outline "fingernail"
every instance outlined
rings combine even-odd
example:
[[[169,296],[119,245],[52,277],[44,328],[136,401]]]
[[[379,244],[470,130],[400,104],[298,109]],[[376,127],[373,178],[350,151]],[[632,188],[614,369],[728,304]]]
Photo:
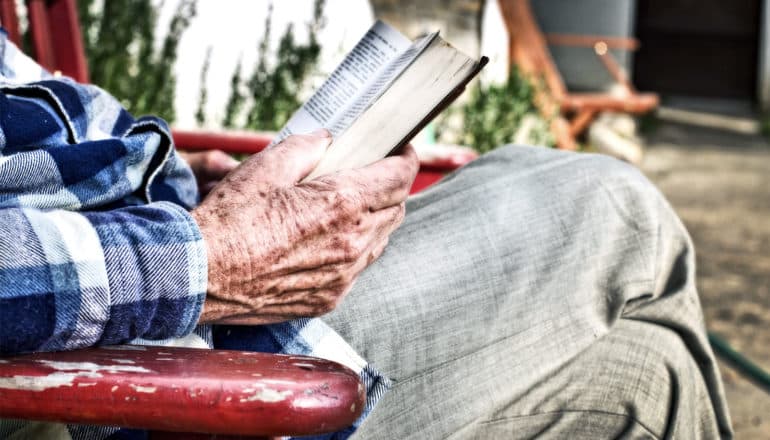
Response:
[[[324,128],[319,128],[310,133],[310,135],[318,137],[326,138],[330,138],[331,137],[331,133],[327,130]]]

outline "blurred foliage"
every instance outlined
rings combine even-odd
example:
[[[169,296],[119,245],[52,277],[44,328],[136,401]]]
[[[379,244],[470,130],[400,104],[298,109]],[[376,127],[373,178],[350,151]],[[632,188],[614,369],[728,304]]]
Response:
[[[156,34],[159,8],[150,0],[78,0],[78,10],[84,37],[84,45],[89,65],[91,82],[105,89],[117,97],[128,110],[137,115],[155,114],[171,122],[176,118],[173,103],[176,80],[173,70],[180,38],[196,14],[196,0],[180,0],[164,36]]]
[[[321,48],[316,35],[324,25],[323,14],[324,0],[315,0],[312,20],[307,24],[308,38],[307,43],[299,43],[295,39],[292,25],[287,26],[281,37],[276,52],[272,53],[269,45],[272,29],[272,4],[271,2],[265,24],[265,30],[258,45],[259,57],[254,70],[244,83],[240,61],[231,79],[231,92],[222,124],[226,127],[236,127],[263,130],[279,130],[302,103],[299,96],[312,72],[317,66]],[[245,122],[239,124],[239,116],[245,112]]]
[[[640,134],[647,135],[654,133],[659,127],[661,122],[657,115],[655,111],[652,111],[637,117],[638,127],[638,131]]]
[[[230,87],[231,93],[225,108],[225,115],[222,121],[222,126],[229,128],[237,127],[237,118],[243,107],[245,100],[245,93],[243,92],[242,67],[242,60],[239,59],[230,81]]]
[[[206,81],[211,61],[212,47],[208,47],[201,70],[200,77],[199,95],[198,106],[195,115],[195,119],[198,125],[202,126],[206,124],[206,117],[205,110],[208,100],[208,90],[206,85]]]
[[[760,133],[768,139],[770,140],[770,112],[763,112],[760,116]]]
[[[506,83],[483,85],[479,82],[472,90],[468,101],[461,106],[462,122],[462,129],[457,142],[470,146],[483,153],[516,140],[534,145],[554,146],[555,141],[549,129],[549,122],[541,117],[534,103],[535,87],[533,80],[524,76],[516,69],[512,69]],[[527,133],[520,133],[523,128]]]

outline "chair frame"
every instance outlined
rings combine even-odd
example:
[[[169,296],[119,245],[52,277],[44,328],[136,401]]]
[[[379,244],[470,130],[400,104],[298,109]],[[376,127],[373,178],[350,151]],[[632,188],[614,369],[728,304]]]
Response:
[[[611,54],[609,48],[631,51],[638,49],[640,43],[632,38],[563,34],[543,34],[534,17],[529,0],[497,0],[509,35],[509,61],[512,66],[516,65],[525,74],[533,78],[536,86],[536,103],[542,114],[551,121],[551,129],[556,139],[557,146],[562,149],[575,150],[577,146],[575,138],[583,132],[601,111],[610,111],[643,114],[659,106],[659,97],[652,93],[637,93],[627,75]],[[548,48],[548,44],[592,48],[594,53],[619,86],[620,93],[573,93],[568,90]]]

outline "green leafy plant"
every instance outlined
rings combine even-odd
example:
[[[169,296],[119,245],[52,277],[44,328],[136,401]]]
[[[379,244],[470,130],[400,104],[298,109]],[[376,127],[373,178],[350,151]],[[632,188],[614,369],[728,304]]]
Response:
[[[324,0],[315,0],[313,18],[308,24],[308,41],[302,44],[295,39],[292,25],[287,26],[282,35],[275,53],[271,52],[269,44],[272,28],[272,4],[270,4],[264,32],[258,46],[259,56],[256,67],[244,84],[240,61],[231,79],[231,94],[228,100],[222,124],[227,127],[238,127],[262,130],[279,130],[301,104],[300,96],[310,75],[317,65],[321,48],[317,38],[317,33],[323,26],[323,13]],[[245,112],[245,121],[239,123],[239,116]]]
[[[179,41],[196,13],[196,0],[180,0],[175,13],[170,21],[167,33],[162,37],[156,34],[158,15],[156,8],[151,0],[78,0],[78,7],[84,38],[84,45],[89,64],[91,81],[107,90],[115,96],[134,114],[156,114],[171,122],[175,117],[173,102],[176,79],[173,73],[173,67],[176,60]]]
[[[242,61],[239,59],[236,67],[231,78],[230,85],[231,94],[226,105],[224,117],[222,121],[222,125],[227,128],[232,128],[236,127],[238,114],[240,114],[245,102],[245,94],[243,90],[242,69]]]
[[[206,117],[205,108],[208,101],[208,90],[206,84],[206,80],[207,78],[211,60],[212,49],[210,46],[207,50],[201,70],[200,75],[199,95],[198,106],[195,113],[195,119],[198,125],[202,126],[206,124]]]
[[[531,79],[522,75],[517,69],[513,69],[505,84],[476,85],[472,90],[469,99],[460,109],[462,116],[462,127],[458,142],[472,147],[483,153],[521,138],[521,141],[536,145],[553,146],[555,141],[548,128],[549,122],[541,117],[534,103],[535,95],[535,85]],[[520,131],[526,129],[526,134]]]

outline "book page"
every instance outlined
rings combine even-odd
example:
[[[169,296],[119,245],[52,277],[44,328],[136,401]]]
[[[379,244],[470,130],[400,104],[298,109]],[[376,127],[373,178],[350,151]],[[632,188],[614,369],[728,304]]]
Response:
[[[320,128],[328,128],[334,136],[340,135],[331,126],[332,120],[340,120],[352,103],[357,101],[363,91],[368,91],[374,81],[391,63],[412,46],[412,42],[389,25],[378,20],[346,56],[342,62],[307,102],[294,114],[272,142],[271,146],[279,142],[291,134],[300,133],[308,133]]]
[[[397,57],[388,63],[376,77],[363,89],[343,112],[341,112],[326,126],[332,133],[336,137],[343,133],[348,127],[388,89],[393,82],[420,54],[438,34],[437,32],[419,39]]]

